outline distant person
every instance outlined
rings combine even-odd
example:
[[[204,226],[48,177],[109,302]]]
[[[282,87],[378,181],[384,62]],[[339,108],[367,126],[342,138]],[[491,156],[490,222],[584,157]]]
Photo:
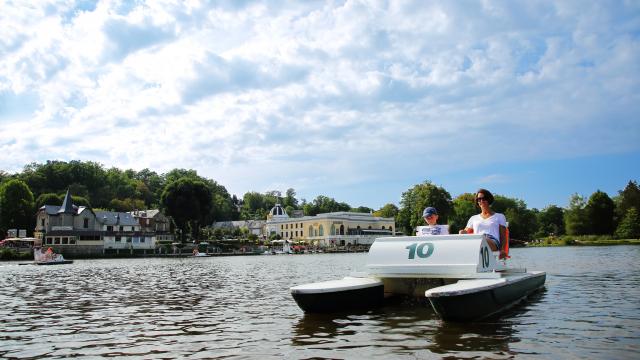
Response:
[[[423,212],[423,217],[427,225],[418,227],[416,235],[418,236],[425,235],[448,235],[448,225],[438,225],[437,223],[439,215],[435,207],[426,207]]]
[[[475,199],[476,204],[480,207],[480,214],[474,215],[469,219],[465,228],[458,233],[463,234],[469,233],[478,234],[486,234],[489,239],[488,244],[492,251],[501,251],[501,244],[506,238],[506,219],[503,214],[494,212],[491,208],[494,198],[490,191],[484,189],[479,189],[476,194]]]

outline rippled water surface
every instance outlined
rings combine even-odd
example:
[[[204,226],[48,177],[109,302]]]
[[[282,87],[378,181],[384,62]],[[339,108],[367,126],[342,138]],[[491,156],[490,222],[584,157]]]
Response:
[[[49,266],[20,266],[14,262],[0,262],[0,358],[126,357],[135,358],[382,358],[571,358],[610,359],[637,358],[640,351],[640,246],[511,249],[514,261],[529,268],[547,271],[546,288],[498,319],[473,324],[454,324],[441,322],[426,303],[405,301],[362,313],[325,316],[304,315],[289,295],[289,287],[303,283],[338,278],[365,269],[366,254],[336,254],[222,257],[169,259],[77,260],[71,265]]]

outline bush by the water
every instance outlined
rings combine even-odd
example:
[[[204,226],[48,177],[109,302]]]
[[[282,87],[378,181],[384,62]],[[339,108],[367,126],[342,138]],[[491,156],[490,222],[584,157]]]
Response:
[[[564,235],[562,236],[552,236],[541,238],[533,242],[528,243],[528,246],[561,246],[584,245],[613,245],[636,244],[640,244],[640,239],[617,239],[610,235],[582,235],[578,236],[574,235]]]
[[[9,248],[0,248],[0,260],[24,260],[33,259],[33,255],[31,253],[19,252],[17,250]]]

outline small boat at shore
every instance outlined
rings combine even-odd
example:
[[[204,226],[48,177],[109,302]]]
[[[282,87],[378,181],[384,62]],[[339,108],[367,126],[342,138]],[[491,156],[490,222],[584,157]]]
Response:
[[[385,299],[395,296],[411,296],[428,300],[436,313],[445,321],[476,321],[500,313],[518,303],[532,293],[544,286],[547,273],[540,271],[532,271],[512,266],[508,255],[500,259],[499,252],[492,252],[484,235],[432,235],[412,237],[389,237],[376,239],[369,250],[366,273],[353,275],[342,279],[295,286],[290,289],[292,296],[302,310],[309,313],[343,312],[348,310],[368,308],[383,304]]]
[[[45,252],[42,248],[34,248],[34,265],[53,265],[72,264],[74,260],[65,260],[62,254],[58,254],[53,252],[52,248],[48,248]]]
[[[202,253],[197,250],[194,249],[193,253],[193,257],[209,257],[212,256],[206,253]]]

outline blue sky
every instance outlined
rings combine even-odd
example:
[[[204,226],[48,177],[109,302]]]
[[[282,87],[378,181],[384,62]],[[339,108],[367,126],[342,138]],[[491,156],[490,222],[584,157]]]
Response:
[[[454,196],[484,187],[502,195],[523,199],[529,207],[566,206],[572,193],[588,196],[598,189],[615,196],[630,180],[640,180],[640,7],[638,1],[331,1],[327,2],[249,1],[75,1],[4,2],[0,16],[0,167],[4,172],[19,172],[25,164],[50,160],[89,160],[124,169],[149,168],[161,173],[177,168],[189,168],[224,185],[231,193],[242,197],[245,192],[296,189],[299,198],[310,200],[322,194],[356,206],[380,207],[387,203],[398,203],[403,192],[426,179],[442,186]]]

